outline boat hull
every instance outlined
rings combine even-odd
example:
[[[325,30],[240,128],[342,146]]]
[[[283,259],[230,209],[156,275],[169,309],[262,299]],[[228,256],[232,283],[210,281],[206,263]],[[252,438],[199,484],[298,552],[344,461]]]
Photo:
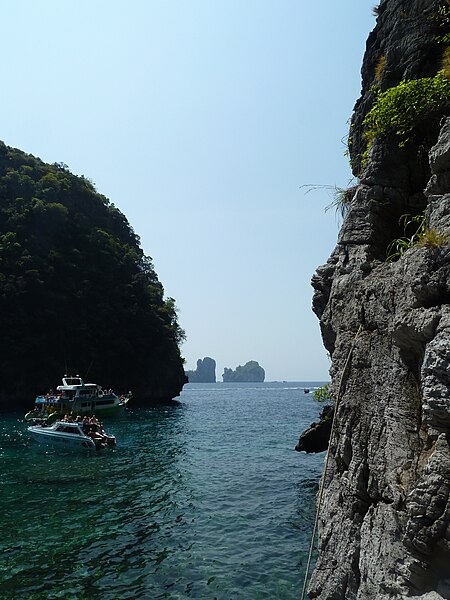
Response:
[[[66,449],[83,451],[96,450],[96,446],[93,440],[86,436],[75,436],[70,434],[66,435],[42,428],[33,426],[28,428],[29,433],[34,440],[41,444],[55,446]]]

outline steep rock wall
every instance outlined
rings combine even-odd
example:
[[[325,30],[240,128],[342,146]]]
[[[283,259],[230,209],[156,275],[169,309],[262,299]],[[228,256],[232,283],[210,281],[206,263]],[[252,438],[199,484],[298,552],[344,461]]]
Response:
[[[396,85],[402,80],[433,76],[439,70],[442,48],[436,41],[438,8],[446,3],[427,0],[386,0],[379,5],[377,25],[369,37],[363,67],[362,95],[354,110],[351,147],[352,163],[359,181],[339,236],[337,247],[326,264],[318,269],[312,280],[315,291],[313,306],[319,318],[324,343],[332,358],[331,377],[334,394],[342,382],[342,397],[336,414],[335,433],[330,443],[330,464],[324,476],[324,499],[320,510],[318,556],[308,596],[322,600],[390,600],[406,597],[419,597],[425,600],[450,598],[450,244],[433,247],[414,246],[395,262],[385,262],[388,243],[400,235],[399,217],[404,214],[418,215],[425,208],[427,226],[450,235],[450,126],[449,111],[428,115],[415,129],[413,141],[401,148],[393,135],[374,139],[365,167],[361,159],[365,146],[363,119],[374,102],[372,85],[381,54],[385,56],[385,67],[378,83],[383,90]],[[353,351],[348,369],[342,374],[351,347]]]

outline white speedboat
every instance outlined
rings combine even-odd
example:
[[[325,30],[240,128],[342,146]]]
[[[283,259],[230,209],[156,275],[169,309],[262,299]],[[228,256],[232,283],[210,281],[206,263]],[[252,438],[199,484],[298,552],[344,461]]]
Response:
[[[47,419],[49,423],[67,414],[71,414],[75,416],[96,415],[102,417],[116,416],[123,413],[131,396],[131,391],[126,395],[117,396],[112,390],[104,391],[100,385],[93,383],[84,383],[82,377],[65,375],[62,380],[62,385],[57,386],[57,394],[52,392],[44,396],[37,396],[34,410],[28,412],[25,416],[25,420],[33,422],[37,419]]]
[[[40,425],[33,425],[28,427],[28,430],[34,440],[40,443],[58,446],[62,448],[84,450],[95,450],[109,446],[114,447],[116,444],[115,436],[98,431],[98,426],[88,425],[84,427],[82,423],[76,422],[56,421],[52,426]]]

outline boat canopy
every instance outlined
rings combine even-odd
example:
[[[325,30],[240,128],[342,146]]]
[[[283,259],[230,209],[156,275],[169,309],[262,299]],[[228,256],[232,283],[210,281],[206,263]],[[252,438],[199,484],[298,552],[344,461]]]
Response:
[[[84,385],[83,379],[77,375],[78,376],[71,377],[73,376],[67,376],[67,375],[63,377],[63,386],[71,386]]]
[[[97,384],[93,383],[85,383],[81,378],[77,377],[63,377],[63,385],[59,385],[56,389],[61,392],[68,391],[77,391],[81,395],[87,395],[91,394],[96,391],[100,392],[101,386]]]

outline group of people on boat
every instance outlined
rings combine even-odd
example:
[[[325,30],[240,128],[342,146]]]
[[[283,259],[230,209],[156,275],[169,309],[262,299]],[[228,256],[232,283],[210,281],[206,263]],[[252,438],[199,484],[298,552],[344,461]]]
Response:
[[[68,414],[61,418],[61,422],[67,422],[71,423],[75,422],[81,424],[84,433],[93,439],[94,442],[102,444],[103,443],[108,444],[108,437],[105,432],[103,424],[95,415],[82,417],[81,415],[75,416]]]

